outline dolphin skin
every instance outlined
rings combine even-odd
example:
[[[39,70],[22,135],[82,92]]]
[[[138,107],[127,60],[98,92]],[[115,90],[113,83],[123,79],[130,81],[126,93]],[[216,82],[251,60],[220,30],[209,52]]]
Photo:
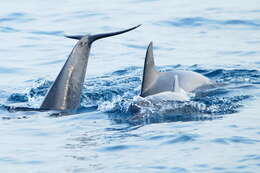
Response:
[[[183,101],[189,101],[190,99],[187,92],[184,91],[179,85],[179,80],[177,75],[175,75],[174,78],[174,82],[172,86],[172,90],[170,91],[165,91],[161,92],[151,95],[144,97],[147,99],[151,101],[156,100],[162,100],[166,101],[166,100]]]
[[[146,97],[152,95],[158,94],[159,93],[171,91],[174,92],[179,92],[181,88],[183,90],[186,92],[191,92],[198,88],[202,87],[203,86],[212,85],[213,83],[211,80],[204,76],[198,73],[190,71],[180,70],[176,70],[169,72],[160,72],[156,70],[154,61],[153,50],[153,44],[151,41],[147,49],[144,66],[141,92],[140,96],[142,97]]]
[[[76,44],[66,61],[55,81],[49,90],[40,108],[42,110],[60,110],[64,111],[69,110],[76,110],[80,105],[80,98],[84,81],[90,51],[92,43],[97,40],[103,38],[112,36],[124,33],[135,29],[141,25],[136,26],[122,31],[116,32],[108,33],[93,35],[84,35],[65,36],[72,39],[80,40]]]

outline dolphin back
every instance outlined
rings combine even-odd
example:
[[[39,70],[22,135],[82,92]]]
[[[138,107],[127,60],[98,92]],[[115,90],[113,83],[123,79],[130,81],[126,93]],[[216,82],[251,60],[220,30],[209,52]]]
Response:
[[[160,72],[156,71],[155,66],[153,52],[153,44],[151,41],[147,49],[144,66],[141,92],[140,96],[145,97],[167,91],[176,92],[181,92],[179,91],[183,90],[186,92],[191,92],[195,90],[200,87],[213,84],[212,83],[212,81],[206,77],[198,73],[192,71],[178,70],[174,70],[170,72]]]

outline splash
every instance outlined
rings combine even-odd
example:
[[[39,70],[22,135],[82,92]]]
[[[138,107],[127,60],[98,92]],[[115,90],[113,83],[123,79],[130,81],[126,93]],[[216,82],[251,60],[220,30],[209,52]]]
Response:
[[[233,69],[218,69],[210,70],[201,68],[195,65],[188,67],[179,65],[177,66],[168,66],[160,68],[161,71],[170,71],[170,69],[183,69],[196,71],[204,75],[217,82],[217,87],[199,90],[195,93],[188,94],[188,99],[181,100],[171,99],[171,96],[157,98],[158,96],[145,98],[139,97],[141,84],[142,68],[132,67],[110,73],[97,77],[87,78],[84,85],[80,108],[81,112],[92,110],[93,111],[99,111],[107,113],[111,119],[117,122],[140,123],[147,122],[184,121],[208,119],[213,119],[221,117],[226,114],[230,114],[238,112],[243,105],[243,101],[252,97],[251,92],[259,87],[260,79],[260,72],[257,70]],[[25,93],[12,93],[7,100],[7,104],[18,105],[22,104],[26,106],[35,108],[39,106],[52,83],[53,82],[42,79],[37,79],[32,83],[32,87],[25,89]]]

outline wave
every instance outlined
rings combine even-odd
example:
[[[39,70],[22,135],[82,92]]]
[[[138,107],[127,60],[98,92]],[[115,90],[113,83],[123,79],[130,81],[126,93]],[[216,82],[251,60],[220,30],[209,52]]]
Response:
[[[157,23],[160,25],[164,25],[178,27],[195,27],[210,26],[211,28],[220,29],[224,26],[225,27],[231,27],[229,26],[236,27],[248,27],[252,29],[258,29],[260,26],[260,21],[258,20],[246,20],[236,19],[222,20],[212,19],[201,17],[188,17],[184,18],[178,18],[171,20],[164,21]]]
[[[243,105],[243,101],[253,97],[249,91],[256,89],[260,81],[260,73],[258,70],[236,69],[204,69],[195,65],[188,67],[179,65],[177,66],[167,66],[158,68],[162,71],[170,71],[170,69],[180,69],[193,70],[206,76],[218,83],[216,87],[203,90],[199,90],[193,95],[189,101],[178,101],[168,100],[154,101],[152,102],[144,98],[139,97],[141,84],[142,68],[136,67],[130,67],[125,69],[119,70],[97,77],[87,78],[85,82],[81,99],[81,104],[80,111],[82,112],[91,110],[94,111],[99,111],[107,113],[111,119],[117,122],[139,123],[141,122],[145,122],[184,121],[210,119],[219,118],[226,114],[230,114],[238,112]],[[34,108],[39,107],[50,86],[54,82],[43,79],[38,79],[33,82],[32,87],[27,89],[22,93],[11,93],[4,105],[21,105]]]

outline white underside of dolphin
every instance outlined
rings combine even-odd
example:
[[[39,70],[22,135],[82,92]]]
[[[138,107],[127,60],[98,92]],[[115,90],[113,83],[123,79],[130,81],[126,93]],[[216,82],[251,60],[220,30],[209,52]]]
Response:
[[[211,80],[204,76],[198,73],[191,71],[180,70],[176,70],[169,72],[160,72],[156,70],[154,61],[153,50],[153,44],[151,41],[147,49],[144,66],[143,78],[141,92],[140,96],[145,97],[155,95],[162,97],[167,97],[171,97],[176,100],[189,100],[188,93],[193,91],[201,87],[213,84]]]

